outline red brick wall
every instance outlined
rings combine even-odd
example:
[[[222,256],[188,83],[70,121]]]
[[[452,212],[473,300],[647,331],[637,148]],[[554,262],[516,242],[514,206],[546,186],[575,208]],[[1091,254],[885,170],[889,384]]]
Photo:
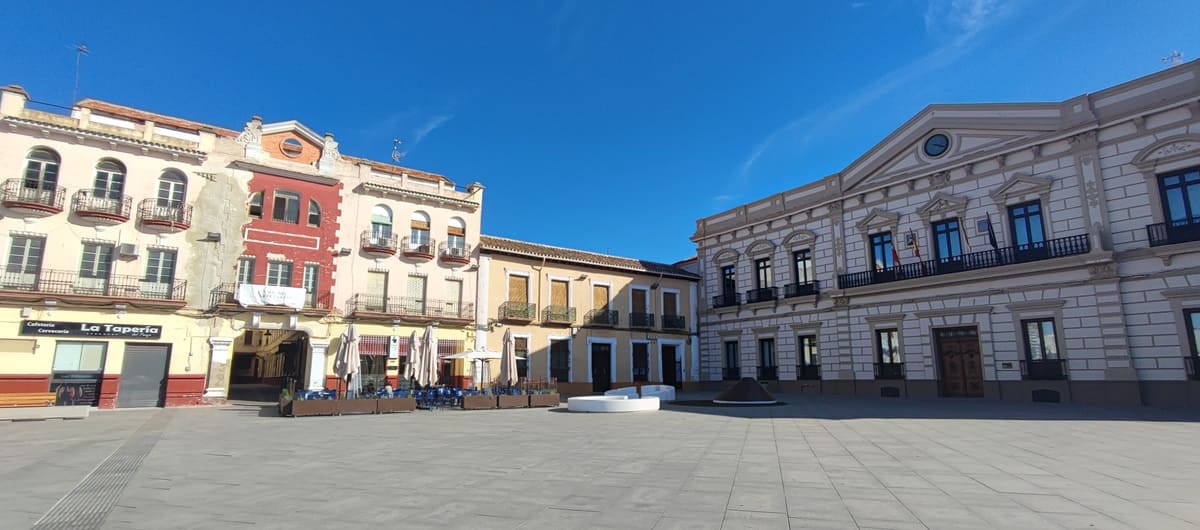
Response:
[[[307,164],[312,164],[318,161],[321,155],[321,147],[312,143],[300,136],[292,132],[285,132],[262,136],[262,143],[263,149],[271,158],[296,162]],[[288,138],[296,139],[302,145],[302,150],[299,155],[292,157],[284,154],[281,148],[281,142]]]
[[[168,376],[165,400],[165,406],[191,406],[208,404],[202,398],[205,388],[205,374],[192,374],[182,375],[172,374]]]

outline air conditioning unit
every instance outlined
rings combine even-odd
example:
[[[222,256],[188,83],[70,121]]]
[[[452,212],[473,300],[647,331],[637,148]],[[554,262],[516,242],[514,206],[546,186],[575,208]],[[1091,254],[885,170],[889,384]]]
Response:
[[[388,357],[391,359],[399,359],[400,341],[401,337],[393,335],[389,337],[388,348]]]
[[[125,257],[137,257],[139,254],[139,249],[138,245],[129,243],[123,243],[119,245],[118,252],[119,255]]]

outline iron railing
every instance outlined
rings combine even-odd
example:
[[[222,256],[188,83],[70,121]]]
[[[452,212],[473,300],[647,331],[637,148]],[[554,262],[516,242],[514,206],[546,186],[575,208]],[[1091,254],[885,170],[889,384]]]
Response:
[[[905,379],[904,363],[888,362],[878,362],[874,364],[874,375],[875,379]]]
[[[23,207],[28,207],[40,210],[62,212],[66,193],[66,189],[56,185],[47,185],[39,182],[39,187],[26,187],[24,179],[14,178],[6,180],[0,193],[0,199],[6,206]]]
[[[569,324],[574,322],[576,315],[576,308],[565,306],[551,305],[545,307],[542,312],[542,319],[544,323]]]
[[[142,224],[164,226],[183,229],[189,228],[192,218],[193,208],[191,204],[179,204],[163,206],[159,204],[158,199],[151,198],[139,202],[138,216],[139,220]]]
[[[374,252],[393,255],[397,252],[398,246],[398,236],[394,234],[381,235],[375,234],[370,230],[366,230],[361,233],[360,243],[363,250],[369,252]]]
[[[763,381],[771,381],[778,380],[778,366],[759,366],[757,369],[758,380]]]
[[[662,315],[662,328],[665,330],[686,330],[685,317],[680,315]]]
[[[533,321],[537,315],[537,305],[533,303],[514,301],[508,301],[501,304],[499,310],[499,318],[503,320]]]
[[[436,243],[432,238],[424,241],[413,241],[409,236],[402,239],[401,251],[406,256],[413,256],[431,258],[434,256],[434,250],[436,247]]]
[[[1030,380],[1067,380],[1068,374],[1066,360],[1062,359],[1050,359],[1036,360],[1026,359],[1020,361],[1021,372],[1023,379]]]
[[[96,196],[91,190],[79,190],[72,197],[72,211],[77,215],[82,216],[99,217],[123,221],[129,219],[131,210],[131,197],[113,198]]]
[[[801,365],[797,367],[797,379],[802,380],[821,380],[821,372],[820,365]]]
[[[469,302],[400,296],[388,296],[376,294],[359,293],[352,296],[347,302],[346,314],[378,313],[383,315],[437,319],[435,318],[461,320],[474,318],[474,304]]]
[[[814,280],[813,282],[801,283],[793,283],[785,285],[784,292],[784,298],[789,298],[813,295],[817,294],[819,291],[818,283]]]
[[[769,301],[774,301],[778,296],[776,287],[764,287],[750,290],[745,293],[745,299],[747,304]]]
[[[124,275],[110,275],[98,278],[85,277],[76,271],[42,269],[31,273],[0,273],[0,290],[66,295],[99,296],[119,298],[186,302],[186,280],[177,279],[164,282],[153,281],[140,276]]]
[[[1150,246],[1159,246],[1200,240],[1200,219],[1192,218],[1189,219],[1146,225]]]
[[[465,243],[460,246],[452,246],[445,242],[439,244],[439,255],[442,260],[462,262],[464,263],[469,262],[471,254],[471,246]]]
[[[937,259],[899,265],[885,269],[843,274],[838,277],[839,286],[844,289],[911,279],[982,269],[1083,254],[1090,252],[1090,240],[1087,234],[1055,239],[1037,243],[1007,247],[961,255],[953,258]]]
[[[619,324],[619,313],[615,310],[592,310],[585,314],[585,320],[586,324],[594,326],[615,326]]]
[[[712,307],[715,308],[730,307],[739,305],[739,298],[737,293],[724,293],[719,295],[714,296],[712,300]]]
[[[646,329],[653,328],[655,320],[654,314],[650,313],[635,312],[631,312],[629,318],[629,327],[632,328]]]
[[[240,303],[236,299],[239,283],[226,282],[221,284],[210,293],[212,308],[221,305],[237,305]],[[330,291],[322,292],[306,292],[304,300],[304,309],[321,310],[330,310],[333,306],[333,293]]]
[[[740,368],[734,367],[724,367],[722,370],[722,380],[739,380],[741,377],[740,372]]]

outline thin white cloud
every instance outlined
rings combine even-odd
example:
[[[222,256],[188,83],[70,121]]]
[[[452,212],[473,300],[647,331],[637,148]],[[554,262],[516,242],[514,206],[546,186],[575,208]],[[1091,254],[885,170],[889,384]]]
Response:
[[[425,137],[451,120],[454,116],[453,113],[448,115],[437,115],[427,119],[425,123],[415,130],[412,141],[410,142],[412,146],[419,144]]]

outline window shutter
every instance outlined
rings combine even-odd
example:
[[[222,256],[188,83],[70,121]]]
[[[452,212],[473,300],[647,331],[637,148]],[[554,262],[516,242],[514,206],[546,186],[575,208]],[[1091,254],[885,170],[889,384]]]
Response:
[[[564,281],[551,281],[551,295],[550,304],[554,306],[568,306],[568,283]]]
[[[509,285],[508,300],[512,302],[528,302],[528,278],[523,276],[509,276]]]

